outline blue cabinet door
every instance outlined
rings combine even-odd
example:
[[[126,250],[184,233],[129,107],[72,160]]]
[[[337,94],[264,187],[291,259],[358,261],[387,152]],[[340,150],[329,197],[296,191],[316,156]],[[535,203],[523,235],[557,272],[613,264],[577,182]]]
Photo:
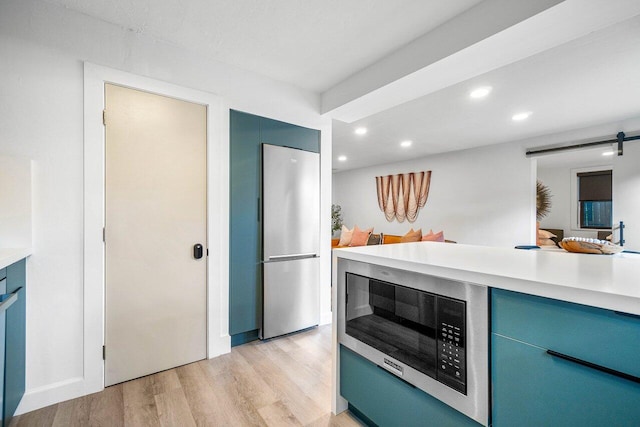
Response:
[[[547,349],[555,351],[640,377],[640,318],[603,309],[515,292],[493,289],[491,293],[492,303],[492,317],[491,324],[492,332]]]
[[[494,427],[509,426],[561,426],[565,427],[614,426],[640,426],[640,384],[629,381],[571,362],[555,358],[547,354],[545,349],[492,333],[492,377],[493,399],[492,418]]]
[[[6,279],[7,293],[12,293],[18,291],[18,299],[6,312],[5,362],[4,385],[4,424],[8,425],[25,392],[25,339],[26,333],[25,329],[26,311],[26,283],[25,260],[21,260],[7,267],[7,275]]]
[[[260,323],[261,291],[261,279],[259,266],[261,248],[259,244],[260,231],[258,218],[259,198],[260,118],[256,116],[232,110],[230,114],[230,245],[229,332],[232,336],[258,329]]]
[[[604,367],[634,377],[640,376],[640,318],[607,310],[514,292],[492,289],[492,414],[494,426],[526,425],[598,426],[604,425],[631,426],[640,425],[640,384],[593,368]],[[549,350],[575,359],[571,361],[549,355]],[[589,362],[592,366],[585,366],[581,361]]]
[[[5,320],[6,316],[5,309],[0,312],[0,426],[4,426],[4,378],[5,344],[5,340],[6,324]],[[6,294],[6,268],[0,269],[0,294]]]

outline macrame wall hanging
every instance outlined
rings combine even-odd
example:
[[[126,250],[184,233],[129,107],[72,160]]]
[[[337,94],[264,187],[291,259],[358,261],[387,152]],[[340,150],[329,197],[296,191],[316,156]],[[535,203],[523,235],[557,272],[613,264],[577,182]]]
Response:
[[[417,217],[419,209],[423,207],[427,200],[430,185],[431,171],[418,172],[376,177],[377,194],[379,207],[384,213],[387,221],[391,222],[395,218],[400,222],[404,222],[405,218],[411,223],[415,221]]]

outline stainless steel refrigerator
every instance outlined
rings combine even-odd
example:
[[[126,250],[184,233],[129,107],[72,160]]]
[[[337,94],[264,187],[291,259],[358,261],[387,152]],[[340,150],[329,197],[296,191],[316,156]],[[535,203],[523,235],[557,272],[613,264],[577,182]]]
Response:
[[[263,312],[260,338],[266,339],[286,334],[317,325],[319,321],[319,235],[320,169],[318,153],[266,144],[262,144],[262,224],[263,270]]]

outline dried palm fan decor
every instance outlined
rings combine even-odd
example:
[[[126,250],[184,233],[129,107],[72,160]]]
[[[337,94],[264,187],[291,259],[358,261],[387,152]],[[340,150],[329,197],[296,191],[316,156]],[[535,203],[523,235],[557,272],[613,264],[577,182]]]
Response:
[[[537,221],[541,221],[542,219],[548,215],[551,209],[551,200],[550,200],[552,196],[549,187],[545,186],[541,181],[537,180],[536,185],[536,213]]]
[[[384,214],[387,221],[391,222],[394,218],[403,223],[406,218],[412,224],[417,218],[419,209],[423,207],[427,201],[430,183],[431,171],[424,171],[422,172],[417,172],[376,177],[377,194],[379,207]]]

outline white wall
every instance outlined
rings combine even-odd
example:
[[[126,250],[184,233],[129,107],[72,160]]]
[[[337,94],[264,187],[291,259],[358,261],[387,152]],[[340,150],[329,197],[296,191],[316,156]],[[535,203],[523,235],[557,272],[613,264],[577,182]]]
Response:
[[[0,5],[0,155],[26,157],[34,160],[33,189],[33,254],[28,263],[29,290],[27,304],[27,393],[19,410],[31,410],[34,394],[51,399],[49,403],[74,397],[64,394],[65,385],[83,376],[83,177],[83,62],[87,61],[125,71],[216,94],[231,108],[321,130],[322,210],[322,233],[330,234],[331,142],[331,122],[319,116],[319,95],[204,58],[197,54],[54,5],[33,0],[3,0]],[[330,243],[322,241],[322,311],[326,320],[330,309]]]
[[[30,248],[32,244],[31,207],[31,160],[27,158],[5,157],[0,156],[0,248]]]
[[[624,234],[624,238],[626,242],[624,245],[626,249],[640,252],[640,141],[634,141],[625,143],[623,156],[614,158],[613,179],[613,195],[614,225],[623,220],[625,224]],[[615,234],[614,238],[615,242],[619,239],[619,235]]]
[[[356,223],[360,228],[374,226],[374,232],[403,235],[411,228],[422,228],[424,234],[431,228],[435,232],[443,230],[446,238],[461,243],[494,246],[511,246],[534,243],[535,213],[534,189],[531,184],[535,171],[531,160],[526,158],[524,148],[519,144],[503,144],[442,154],[404,162],[334,173],[333,202],[341,205],[345,225],[351,227]],[[427,203],[420,211],[414,223],[387,222],[377,203],[375,176],[421,171],[432,170],[431,185]]]

